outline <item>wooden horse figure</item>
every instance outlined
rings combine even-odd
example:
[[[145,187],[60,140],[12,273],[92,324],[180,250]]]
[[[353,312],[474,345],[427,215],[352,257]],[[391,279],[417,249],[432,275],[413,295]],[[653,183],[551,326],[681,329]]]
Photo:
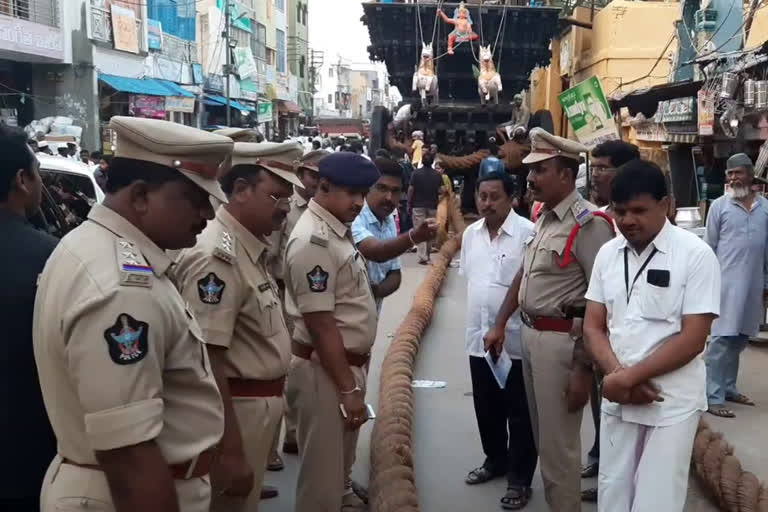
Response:
[[[439,92],[438,89],[438,80],[434,66],[432,43],[423,43],[423,48],[419,65],[413,76],[413,80],[412,89],[414,92],[418,91],[421,99],[422,107],[426,107],[429,105],[437,105]]]
[[[499,104],[499,94],[502,90],[502,82],[499,74],[496,70],[489,45],[484,47],[480,45],[480,72],[478,78],[478,92],[480,96],[482,105],[492,98],[495,105]]]

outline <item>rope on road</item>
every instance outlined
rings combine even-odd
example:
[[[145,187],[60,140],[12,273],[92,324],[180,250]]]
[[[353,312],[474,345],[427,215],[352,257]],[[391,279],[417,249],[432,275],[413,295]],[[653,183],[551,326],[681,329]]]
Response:
[[[414,477],[412,432],[414,403],[412,385],[413,369],[422,336],[431,320],[437,294],[444,280],[447,269],[453,257],[460,248],[462,232],[444,243],[441,250],[432,260],[432,265],[426,277],[417,289],[412,306],[396,332],[383,362],[380,383],[379,409],[371,437],[370,507],[372,512],[419,512],[418,495]]]
[[[699,424],[693,447],[692,466],[695,475],[721,510],[728,512],[752,511],[757,512],[768,512],[768,488],[762,486],[756,475],[747,471],[743,471],[739,459],[735,457],[733,447],[727,443],[720,432],[714,432],[706,421],[701,420]]]

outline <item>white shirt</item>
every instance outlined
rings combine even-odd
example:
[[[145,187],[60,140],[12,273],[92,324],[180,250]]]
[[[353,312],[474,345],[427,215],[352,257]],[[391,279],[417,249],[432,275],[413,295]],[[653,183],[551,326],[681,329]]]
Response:
[[[507,292],[523,262],[525,239],[533,234],[535,224],[511,211],[492,242],[484,219],[480,219],[469,226],[463,234],[460,261],[460,274],[468,279],[468,292],[466,326],[466,351],[471,356],[484,357],[485,353],[483,337],[494,324],[496,316],[503,302]],[[504,348],[512,359],[521,359],[520,336],[520,319],[517,311],[506,324]]]
[[[611,347],[622,365],[631,366],[645,359],[660,347],[665,340],[679,333],[683,315],[708,314],[720,315],[720,271],[719,264],[711,248],[694,234],[672,225],[667,221],[652,243],[638,256],[623,237],[618,237],[604,244],[597,254],[586,298],[605,305]],[[684,367],[653,379],[653,383],[660,388],[664,401],[645,405],[621,405],[602,399],[602,412],[620,417],[623,421],[652,426],[670,426],[685,420],[692,414],[707,409],[706,373],[703,355],[699,354]],[[625,249],[627,254],[630,300],[627,301],[624,264]],[[638,276],[639,271],[655,248],[656,252]],[[657,285],[648,283],[649,271]],[[665,275],[668,279],[668,286],[662,286]]]

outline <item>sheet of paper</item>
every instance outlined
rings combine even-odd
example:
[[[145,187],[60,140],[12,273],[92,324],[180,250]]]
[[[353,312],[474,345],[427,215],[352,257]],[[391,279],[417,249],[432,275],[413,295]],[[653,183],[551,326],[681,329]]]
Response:
[[[504,349],[495,362],[492,357],[490,351],[486,351],[485,358],[500,388],[504,390],[506,381],[512,365],[511,359]]]
[[[412,387],[417,388],[442,388],[446,387],[446,382],[442,381],[422,380],[412,380]]]

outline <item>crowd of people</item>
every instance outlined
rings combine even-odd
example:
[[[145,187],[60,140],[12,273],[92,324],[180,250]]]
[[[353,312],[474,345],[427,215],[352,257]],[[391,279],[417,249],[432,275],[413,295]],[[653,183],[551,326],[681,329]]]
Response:
[[[255,143],[248,129],[211,133],[156,120],[115,116],[110,123],[120,142],[100,181],[107,198],[89,211],[88,220],[59,241],[33,228],[28,221],[40,207],[42,183],[35,151],[22,132],[0,126],[0,143],[5,150],[0,187],[0,229],[11,247],[4,254],[4,323],[12,328],[2,370],[15,384],[1,395],[5,409],[24,415],[23,423],[7,415],[1,430],[8,439],[33,439],[34,443],[9,443],[10,457],[19,463],[0,486],[0,500],[12,510],[252,511],[279,490],[264,486],[265,471],[284,467],[277,443],[284,424],[283,453],[298,454],[296,511],[366,511],[366,489],[351,480],[359,428],[374,415],[365,398],[370,355],[384,299],[402,286],[400,255],[415,249],[420,263],[429,264],[430,245],[439,230],[434,217],[439,198],[451,193],[432,146],[418,144],[418,161],[379,150],[370,158],[352,148],[329,152],[322,141]],[[518,213],[522,192],[497,159],[484,162],[474,190],[480,219],[464,230],[458,272],[467,279],[466,350],[484,462],[466,475],[466,484],[478,485],[503,476],[508,484],[499,506],[510,511],[525,508],[531,497],[533,472],[539,466],[550,511],[579,511],[583,500],[597,501],[601,512],[683,511],[693,440],[701,413],[735,416],[725,403],[755,405],[736,385],[740,354],[760,326],[768,280],[768,201],[753,192],[753,163],[742,153],[728,159],[728,192],[710,207],[704,240],[674,224],[666,176],[655,164],[642,160],[635,145],[611,140],[588,152],[584,146],[536,128],[530,131],[531,152],[524,160],[536,224]],[[589,400],[597,435],[582,468],[581,427],[583,410]],[[590,154],[593,205],[575,188],[582,154]],[[581,491],[581,477],[598,476],[598,488]]]

